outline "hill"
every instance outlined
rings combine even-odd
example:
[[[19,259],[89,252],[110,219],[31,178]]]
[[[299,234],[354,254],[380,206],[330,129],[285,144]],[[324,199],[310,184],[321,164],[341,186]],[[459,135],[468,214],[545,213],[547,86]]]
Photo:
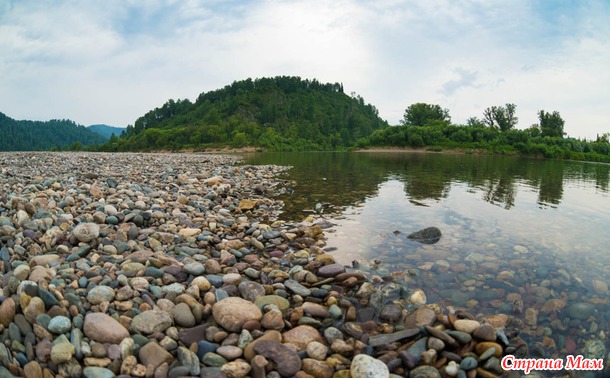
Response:
[[[150,111],[127,127],[123,137],[112,139],[102,148],[109,151],[203,148],[210,146],[223,146],[230,145],[234,147],[250,146],[263,147],[272,150],[331,150],[352,146],[358,139],[366,137],[376,130],[388,126],[387,122],[379,118],[377,109],[356,95],[349,96],[343,93],[343,86],[339,83],[323,84],[315,80],[304,80],[298,77],[282,77],[251,79],[235,82],[220,89],[200,94],[194,103],[188,100],[170,100],[161,107]]]
[[[15,120],[0,112],[0,151],[27,151],[60,149],[80,149],[84,146],[99,144],[103,143],[106,139],[81,125],[69,120],[32,121],[26,120]]]
[[[116,136],[120,136],[123,131],[127,129],[125,128],[111,126],[103,124],[95,124],[97,125],[93,125],[87,126],[88,129],[102,136],[106,139],[110,139],[113,133]]]

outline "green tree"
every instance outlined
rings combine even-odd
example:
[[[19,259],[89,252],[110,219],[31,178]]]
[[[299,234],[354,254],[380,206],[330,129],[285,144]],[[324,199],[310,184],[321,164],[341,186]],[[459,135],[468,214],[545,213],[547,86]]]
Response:
[[[516,112],[516,104],[508,103],[504,106],[493,106],[488,108],[484,110],[483,118],[483,122],[492,128],[497,128],[504,132],[514,128],[518,121],[518,119],[515,114]]]
[[[540,123],[540,127],[542,136],[556,137],[563,138],[564,132],[564,128],[565,122],[560,115],[559,112],[555,111],[552,113],[545,112],[544,110],[540,110],[538,114]]]
[[[424,126],[430,122],[435,120],[447,122],[450,122],[449,110],[441,108],[438,104],[433,105],[425,103],[416,103],[409,106],[405,111],[402,123],[403,125],[416,126]]]

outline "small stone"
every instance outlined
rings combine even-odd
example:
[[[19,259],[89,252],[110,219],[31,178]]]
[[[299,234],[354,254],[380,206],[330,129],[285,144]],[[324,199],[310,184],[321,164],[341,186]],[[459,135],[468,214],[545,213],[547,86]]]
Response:
[[[390,375],[389,370],[386,364],[381,361],[374,358],[370,356],[363,354],[359,354],[353,358],[350,366],[351,378],[388,378]]]
[[[404,321],[404,325],[406,329],[419,328],[428,325],[432,325],[436,321],[437,317],[436,313],[431,309],[424,306],[420,306],[414,311],[408,314]]]
[[[13,298],[9,297],[3,301],[0,305],[0,322],[4,327],[8,327],[8,326],[13,320],[15,316],[16,312],[16,305]]]
[[[99,236],[100,230],[99,226],[94,223],[82,223],[74,227],[73,234],[79,241],[87,243],[95,239]]]
[[[270,340],[264,340],[259,342],[254,346],[254,350],[256,353],[274,361],[277,366],[277,371],[283,376],[294,376],[301,368],[302,364],[301,360],[296,352],[290,348],[276,341]]]
[[[308,374],[313,377],[320,378],[332,377],[334,372],[334,368],[330,366],[327,362],[309,358],[302,359],[302,370]]]
[[[173,356],[156,342],[153,341],[148,343],[141,348],[139,352],[139,358],[145,366],[152,366],[153,370],[160,365],[165,362],[169,364],[174,360]]]
[[[24,367],[24,374],[26,378],[43,378],[43,373],[42,368],[38,362],[36,361],[29,361]]]
[[[432,366],[428,366],[424,365],[425,366],[420,366],[414,369],[409,372],[409,377],[416,378],[414,377],[420,378],[418,377],[425,378],[441,378],[441,376],[439,372],[436,368]]]
[[[475,352],[480,356],[480,360],[484,360],[492,356],[498,357],[502,357],[503,349],[501,345],[497,343],[493,342],[479,342],[475,347]],[[489,354],[488,357],[484,355]]]
[[[53,363],[58,364],[66,362],[71,359],[74,354],[74,346],[67,342],[61,342],[54,345],[51,350],[51,359]]]
[[[48,324],[47,329],[51,332],[57,334],[62,334],[69,331],[72,325],[70,319],[64,316],[54,316]]]
[[[466,357],[461,361],[460,365],[461,369],[466,371],[474,369],[478,366],[478,364],[477,360],[472,357],[468,356],[470,357]]]
[[[109,302],[113,300],[115,296],[115,291],[111,287],[105,286],[97,286],[91,289],[87,295],[88,302],[95,305],[100,304],[103,302]]]
[[[342,273],[346,273],[346,269],[343,265],[339,264],[329,264],[331,265],[327,265],[320,267],[317,273],[320,277],[334,277]]]
[[[477,320],[463,319],[457,319],[453,324],[455,330],[471,334],[478,328],[481,326],[480,322],[476,321]]]
[[[477,338],[477,339],[485,341],[495,341],[496,339],[496,331],[494,327],[490,324],[486,323],[484,324],[483,324],[479,327],[473,332],[473,337]]]
[[[172,314],[176,325],[189,328],[195,326],[196,320],[189,306],[185,303],[178,303],[172,310]]]
[[[306,350],[308,356],[313,359],[322,361],[325,360],[328,353],[328,347],[322,343],[321,343],[317,341],[312,341],[307,345]]]
[[[244,361],[233,361],[227,363],[221,367],[221,372],[228,378],[243,378],[247,377],[251,369],[251,365]]]

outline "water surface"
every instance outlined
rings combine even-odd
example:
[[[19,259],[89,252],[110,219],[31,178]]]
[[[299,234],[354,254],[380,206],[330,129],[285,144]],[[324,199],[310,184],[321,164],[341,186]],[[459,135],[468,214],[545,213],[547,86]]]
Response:
[[[375,272],[380,276],[391,275],[412,289],[423,289],[430,302],[466,309],[476,315],[503,313],[514,314],[522,323],[522,338],[528,342],[530,354],[562,358],[571,353],[590,353],[603,342],[608,350],[606,338],[610,331],[610,305],[607,285],[610,277],[610,194],[609,189],[610,165],[578,162],[493,156],[392,152],[368,153],[267,153],[247,155],[247,162],[254,164],[276,164],[293,166],[286,178],[294,181],[294,193],[281,196],[286,205],[283,219],[302,220],[317,203],[324,203],[326,211],[335,210],[340,214],[327,216],[338,225],[328,234],[328,245],[339,262],[350,266],[354,260],[376,261]],[[408,234],[430,226],[438,227],[442,232],[440,242],[427,246],[406,238]],[[515,300],[523,302],[523,312],[515,311]]]

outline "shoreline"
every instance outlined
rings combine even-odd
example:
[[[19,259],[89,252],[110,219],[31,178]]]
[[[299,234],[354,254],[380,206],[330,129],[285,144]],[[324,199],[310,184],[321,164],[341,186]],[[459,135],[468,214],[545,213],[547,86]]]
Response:
[[[0,153],[0,185],[6,192],[0,199],[0,342],[0,376],[83,376],[90,377],[137,376],[263,377],[267,376],[328,377],[403,376],[411,374],[454,375],[473,373],[501,376],[500,357],[521,350],[508,314],[477,318],[462,309],[449,310],[426,302],[425,293],[408,289],[336,263],[332,254],[324,253],[325,234],[314,216],[303,223],[276,221],[282,203],[274,199],[278,174],[287,168],[276,166],[238,166],[236,156],[186,153],[71,153]]]

